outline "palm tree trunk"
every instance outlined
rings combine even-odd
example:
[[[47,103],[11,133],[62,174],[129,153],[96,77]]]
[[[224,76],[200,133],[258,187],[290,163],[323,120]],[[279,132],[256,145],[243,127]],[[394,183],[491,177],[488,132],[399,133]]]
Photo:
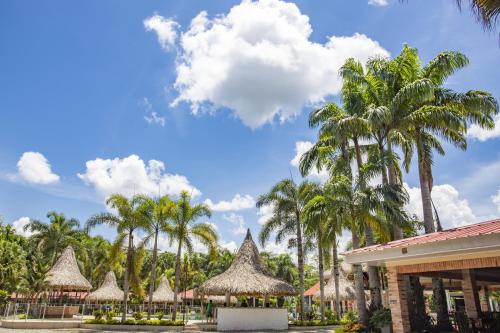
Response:
[[[155,229],[154,242],[153,250],[152,267],[151,266],[152,271],[150,277],[149,293],[148,304],[148,311],[147,320],[151,319],[152,303],[152,298],[155,287],[156,277],[157,255],[157,241],[159,230],[158,228]]]
[[[377,267],[373,266],[368,266],[369,288],[370,288],[371,302],[372,306],[376,309],[380,307],[382,302],[381,303],[380,281],[377,269]],[[353,141],[354,145],[358,171],[360,174],[362,167],[363,163],[359,144],[357,138],[354,138]],[[370,226],[366,225],[364,226],[365,234],[366,246],[374,245],[373,236],[373,232]]]
[[[393,163],[389,163],[387,167],[388,171],[388,183],[391,185],[395,185],[399,183],[398,178],[396,174],[396,169],[394,164]],[[398,225],[394,225],[393,228],[393,234],[394,240],[398,240],[404,238],[402,230]],[[387,152],[388,154],[392,154],[392,145],[388,140],[387,145]]]
[[[131,230],[129,231],[128,240],[128,245],[127,252],[126,265],[124,275],[124,279],[123,286],[124,290],[123,305],[122,322],[125,322],[126,318],[128,302],[129,286],[129,272],[131,265],[132,250],[133,244],[133,231]]]
[[[352,265],[354,275],[355,295],[358,313],[360,322],[364,324],[368,324],[368,316],[366,306],[365,294],[364,289],[364,282],[363,273],[361,265]],[[352,233],[352,241],[353,249],[359,248],[359,237],[355,232],[351,231]]]
[[[178,247],[176,261],[175,273],[174,288],[174,303],[172,316],[172,320],[175,321],[176,320],[177,308],[177,296],[179,292],[180,274],[181,253],[182,249],[182,242],[180,238],[178,241]]]
[[[321,322],[325,321],[325,310],[324,289],[324,265],[323,252],[323,248],[321,244],[322,240],[322,236],[321,227],[319,227],[318,230],[318,268],[319,272],[320,288],[320,310]]]
[[[425,234],[436,232],[434,221],[431,197],[431,183],[428,177],[429,171],[426,169],[431,167],[424,159],[424,149],[421,136],[421,132],[417,129],[416,141],[418,161],[419,180],[420,182],[423,211],[424,221]],[[437,326],[442,330],[449,330],[451,327],[451,323],[449,317],[445,291],[442,279],[438,278],[433,278],[432,282],[433,286],[433,298],[435,303],[437,315]]]
[[[341,319],[340,318],[340,300],[339,296],[340,292],[339,287],[339,267],[338,254],[336,236],[334,233],[334,236],[332,250],[333,263],[332,270],[332,278],[334,278],[335,288],[335,315],[337,320]]]
[[[305,305],[304,296],[304,255],[303,251],[302,232],[301,224],[300,220],[300,216],[299,212],[296,216],[296,224],[297,246],[297,252],[298,264],[299,276],[300,310],[300,320],[303,321],[304,319],[304,303]]]

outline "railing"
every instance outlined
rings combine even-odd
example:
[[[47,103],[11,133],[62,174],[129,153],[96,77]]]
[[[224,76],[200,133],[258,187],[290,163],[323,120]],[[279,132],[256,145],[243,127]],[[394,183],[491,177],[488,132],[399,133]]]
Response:
[[[11,302],[9,303],[0,305],[0,319],[15,320],[28,320],[32,319],[41,320],[84,320],[94,318],[93,313],[97,310],[101,310],[104,316],[111,311],[114,311],[117,319],[121,318],[123,307],[119,304],[72,303],[66,304],[38,303],[19,303]],[[204,317],[201,313],[201,306],[184,306],[180,303],[177,308],[177,320],[202,320]],[[152,316],[156,319],[156,313],[161,312],[163,315],[163,319],[167,320],[172,319],[173,305],[159,304],[153,304],[152,311]],[[148,311],[148,304],[128,304],[127,309],[127,319],[133,319],[135,314],[139,312],[144,314]]]

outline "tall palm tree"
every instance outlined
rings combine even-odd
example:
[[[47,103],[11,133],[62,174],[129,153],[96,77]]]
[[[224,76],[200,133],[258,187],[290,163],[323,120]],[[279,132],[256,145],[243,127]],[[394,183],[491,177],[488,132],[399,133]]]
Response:
[[[259,208],[270,204],[273,208],[273,214],[264,224],[259,234],[259,240],[263,247],[273,232],[276,232],[275,243],[280,243],[290,236],[294,236],[293,242],[297,248],[297,252],[299,276],[300,310],[300,319],[304,320],[304,257],[303,228],[301,216],[304,206],[312,195],[313,184],[309,182],[305,181],[298,185],[291,179],[284,179],[273,186],[269,192],[260,196],[257,201],[256,206]]]
[[[207,247],[211,256],[216,257],[218,236],[212,225],[208,223],[195,223],[199,218],[206,217],[211,217],[211,211],[207,205],[203,204],[197,204],[193,205],[191,202],[191,195],[184,190],[176,202],[172,217],[172,222],[167,231],[170,237],[170,242],[177,242],[177,251],[175,267],[174,294],[174,305],[173,309],[172,320],[176,320],[177,308],[177,297],[179,290],[182,255],[182,251],[183,247],[187,249],[189,253],[193,253],[193,238],[197,240]]]
[[[32,236],[32,240],[36,243],[39,251],[44,254],[50,264],[53,265],[58,256],[70,244],[79,249],[78,235],[82,232],[79,230],[80,224],[78,220],[73,218],[67,219],[64,214],[52,211],[47,214],[50,223],[44,223],[38,220],[30,220],[30,222],[24,226],[24,230],[34,233]]]
[[[148,229],[149,234],[145,240],[148,241],[152,236],[153,240],[153,250],[149,284],[148,303],[148,310],[147,319],[151,319],[152,303],[152,296],[155,289],[158,248],[158,239],[159,233],[168,231],[169,225],[169,220],[172,218],[175,207],[175,202],[171,200],[169,196],[163,196],[155,199],[144,195],[139,197],[140,210],[146,217],[147,221],[149,222]]]
[[[106,201],[107,205],[116,212],[116,214],[107,212],[96,214],[89,218],[86,224],[86,229],[89,230],[95,226],[105,224],[116,228],[117,236],[113,245],[112,253],[119,252],[126,240],[126,250],[127,252],[125,269],[123,279],[123,286],[124,290],[122,322],[125,322],[128,304],[128,297],[130,285],[130,277],[134,275],[130,273],[137,271],[134,262],[134,232],[148,227],[147,221],[139,208],[139,197],[135,196],[130,199],[120,194],[112,194]]]

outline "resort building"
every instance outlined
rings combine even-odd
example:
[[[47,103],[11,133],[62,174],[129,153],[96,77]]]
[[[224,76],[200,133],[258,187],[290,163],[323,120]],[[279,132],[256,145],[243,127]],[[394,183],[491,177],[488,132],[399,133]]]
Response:
[[[429,279],[436,278],[441,278],[445,283],[449,297],[449,310],[454,311],[458,315],[462,309],[466,314],[465,321],[455,320],[457,326],[463,325],[485,329],[498,324],[491,315],[493,307],[498,305],[489,298],[489,292],[500,289],[500,219],[480,223],[395,241],[354,250],[344,253],[346,264],[365,264],[386,267],[388,278],[389,304],[392,314],[393,329],[394,333],[407,333],[411,332],[405,276],[417,276],[422,278],[422,284],[429,284]]]

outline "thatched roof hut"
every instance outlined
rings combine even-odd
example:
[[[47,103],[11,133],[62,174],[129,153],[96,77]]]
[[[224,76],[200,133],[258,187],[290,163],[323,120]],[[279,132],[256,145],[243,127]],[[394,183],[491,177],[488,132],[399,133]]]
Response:
[[[339,297],[341,301],[347,300],[351,300],[355,298],[354,283],[347,278],[350,272],[350,270],[347,265],[341,264],[339,268]],[[324,290],[325,300],[328,301],[335,301],[335,280],[333,274],[332,274],[325,284]],[[320,291],[316,291],[315,297],[320,297]]]
[[[111,271],[106,274],[104,281],[98,289],[91,293],[86,297],[86,301],[92,301],[98,302],[107,301],[114,301],[119,302],[123,301],[124,293],[117,285],[116,277],[113,271]]]
[[[211,295],[213,296],[208,296],[206,299],[206,301],[211,301],[215,304],[223,304],[227,301],[226,300],[225,296],[215,295]],[[238,301],[236,297],[235,296],[231,296],[230,299],[230,303],[232,304],[236,304]]]
[[[254,296],[263,295],[274,295],[278,296],[293,295],[297,294],[293,287],[289,284],[273,277],[269,274],[262,263],[258,249],[253,240],[249,229],[244,241],[238,251],[232,264],[225,272],[210,279],[205,282],[198,288],[200,292],[206,295],[227,295],[225,294]]]
[[[154,292],[152,296],[152,302],[155,303],[173,303],[174,301],[174,293],[171,288],[167,277],[163,276],[158,287]]]
[[[49,289],[65,291],[88,291],[92,287],[90,283],[81,273],[78,266],[73,248],[69,245],[61,254],[53,267],[49,271],[45,280],[47,283]]]

